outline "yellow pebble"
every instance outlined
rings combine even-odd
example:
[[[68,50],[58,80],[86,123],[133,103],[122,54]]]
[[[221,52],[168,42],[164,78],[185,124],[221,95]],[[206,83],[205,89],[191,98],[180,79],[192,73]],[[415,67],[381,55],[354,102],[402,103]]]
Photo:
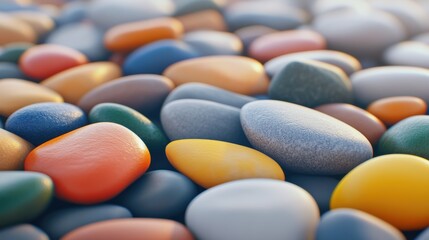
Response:
[[[24,161],[29,152],[33,149],[33,146],[28,142],[16,135],[0,128],[0,171],[5,171],[22,170],[24,166]]]
[[[352,208],[364,211],[382,219],[398,228],[402,230],[418,230],[429,226],[429,160],[412,155],[402,154],[392,154],[374,158],[360,165],[350,172],[344,177],[336,188],[331,199],[331,208]]]
[[[224,183],[240,179],[257,178],[269,178],[273,179],[284,180],[285,176],[280,166],[272,159],[266,155],[256,150],[243,146],[226,142],[213,140],[197,139],[185,139],[171,142],[166,148],[167,157],[170,162],[175,168],[198,184],[203,187],[208,188]]]

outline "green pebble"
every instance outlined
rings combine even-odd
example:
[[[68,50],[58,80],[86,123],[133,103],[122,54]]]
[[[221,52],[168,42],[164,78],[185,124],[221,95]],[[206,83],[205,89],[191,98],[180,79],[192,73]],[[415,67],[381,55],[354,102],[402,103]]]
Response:
[[[126,106],[114,103],[103,103],[97,105],[90,111],[89,116],[89,120],[91,123],[102,122],[111,122],[116,123],[128,128],[141,138],[147,146],[151,152],[157,152],[164,151],[165,147],[168,142],[168,140],[164,134],[156,125],[143,115],[135,110]]]
[[[21,56],[24,52],[32,46],[31,44],[21,43],[17,43],[19,44],[12,44],[5,47],[1,53],[0,51],[0,62],[7,62],[18,63]]]
[[[379,142],[378,153],[381,155],[396,153],[401,153],[414,155],[429,159],[429,116],[414,116],[403,120],[393,126],[387,131],[383,135]]]
[[[34,172],[14,171],[4,171],[0,173],[0,227],[33,220],[35,218],[44,211],[50,202],[53,195],[54,187],[52,180],[46,175]]]
[[[306,62],[291,62],[279,72],[273,78],[269,88],[269,95],[271,99],[285,101],[309,107],[315,107],[323,104],[332,103],[350,103],[352,99],[352,95],[351,84],[346,75],[339,72],[335,71],[323,64]]]

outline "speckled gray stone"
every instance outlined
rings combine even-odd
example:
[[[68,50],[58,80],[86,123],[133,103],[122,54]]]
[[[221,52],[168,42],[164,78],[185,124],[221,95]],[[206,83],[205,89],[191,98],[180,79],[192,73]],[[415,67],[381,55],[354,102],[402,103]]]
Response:
[[[346,173],[361,163],[371,158],[373,152],[372,147],[368,140],[360,132],[348,125],[336,119],[312,109],[286,102],[269,100],[261,100],[249,103],[244,106],[241,111],[241,122],[245,133],[250,142],[254,147],[276,160],[286,171],[290,171],[307,174],[326,175],[337,175]]]
[[[308,61],[300,61],[292,62],[287,65],[278,73],[274,77],[271,82],[269,89],[269,95],[271,99],[286,101],[309,107],[315,107],[323,104],[332,103],[349,103],[352,99],[352,94],[351,83],[343,71],[335,66],[319,62],[307,60]]]
[[[229,91],[210,85],[202,83],[187,83],[178,87],[171,92],[168,96],[164,103],[164,105],[176,100],[183,99],[197,99],[206,100],[223,104],[239,108],[248,103],[257,99],[244,95],[239,94]]]
[[[240,109],[226,105],[204,100],[186,99],[182,99],[170,103],[164,106],[161,111],[161,121],[164,131],[171,140],[186,139],[208,139],[224,141],[244,145],[249,145],[248,141],[245,136],[240,123]]]

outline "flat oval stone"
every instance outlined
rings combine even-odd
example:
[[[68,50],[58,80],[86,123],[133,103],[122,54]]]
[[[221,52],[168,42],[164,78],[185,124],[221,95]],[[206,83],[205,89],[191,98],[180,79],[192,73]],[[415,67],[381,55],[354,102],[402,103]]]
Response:
[[[331,201],[331,209],[344,208],[351,208],[360,210],[373,215],[385,221],[402,230],[418,230],[426,227],[429,223],[429,206],[427,202],[429,198],[429,188],[426,187],[429,180],[429,160],[412,155],[398,154],[379,156],[362,164],[354,169],[342,179],[333,194]],[[398,185],[398,179],[400,179],[400,183]]]
[[[327,104],[318,107],[314,109],[322,112],[344,122],[353,127],[360,132],[374,145],[377,143],[386,130],[386,128],[383,122],[375,116],[369,112],[350,104],[344,104],[338,103],[336,104]]]
[[[43,80],[68,69],[81,65],[86,64],[88,61],[85,55],[71,48],[59,45],[47,44],[43,44],[32,47],[25,52],[20,59],[20,66],[24,73],[28,76],[36,79]]]
[[[401,96],[412,96],[421,98],[429,104],[429,70],[415,67],[395,66],[387,66],[383,67],[376,67],[363,70],[351,75],[352,87],[356,103],[363,106],[367,106],[376,100],[388,97]],[[383,88],[383,92],[379,90]]]
[[[115,52],[128,52],[136,49],[144,45],[164,39],[176,39],[180,38],[183,32],[183,27],[180,21],[173,18],[159,18],[155,19],[134,22],[118,25],[108,30],[105,35],[105,44],[108,49]]]
[[[352,99],[352,93],[351,84],[347,76],[342,70],[334,66],[320,62],[310,61],[302,61],[300,62],[293,62],[285,66],[280,72],[275,75],[271,81],[268,93],[271,99],[286,101],[309,107],[313,107],[329,103],[349,103]]]
[[[260,25],[253,25],[251,26],[243,27],[238,29],[234,32],[241,40],[243,43],[246,55],[247,55],[249,47],[253,41],[262,36],[273,33],[278,31],[272,28]]]
[[[7,117],[17,110],[21,108],[35,103],[46,102],[63,102],[63,98],[57,93],[48,88],[35,83],[24,80],[16,79],[0,79],[0,115]]]
[[[179,173],[167,170],[157,170],[146,173],[123,192],[119,196],[115,201],[129,209],[132,213],[134,217],[156,218],[179,219],[183,218],[186,209],[191,200],[198,194],[197,189],[194,183],[186,177]]]
[[[26,77],[17,64],[9,62],[0,62],[0,79],[10,78],[25,79]]]
[[[209,30],[200,30],[187,33],[183,36],[182,40],[196,50],[201,56],[220,55],[240,55],[243,50],[243,45],[241,41],[237,36],[233,34],[228,32],[224,32]]]
[[[180,21],[184,27],[184,31],[187,32],[199,30],[207,30],[222,31],[226,31],[227,27],[222,14],[217,11],[213,10],[205,10],[191,13],[181,16],[175,18]]]
[[[429,149],[427,146],[427,137],[429,133],[429,116],[413,116],[399,122],[389,129],[381,138],[379,143],[378,150],[380,154],[401,153],[409,154],[418,156],[429,159]]]
[[[108,62],[95,62],[75,67],[59,73],[41,82],[41,85],[45,86],[59,93],[63,96],[65,101],[76,105],[82,97],[93,89],[105,83],[118,78],[121,77],[121,70],[118,65]]]
[[[13,43],[5,46],[0,53],[0,62],[5,61],[5,62],[18,63],[21,56],[26,50],[33,46],[32,44],[28,43]]]
[[[229,91],[213,86],[203,83],[198,83],[186,83],[174,89],[168,96],[164,102],[164,105],[177,100],[184,99],[195,99],[206,100],[223,104],[238,108],[240,108],[244,105],[252,101],[256,100],[256,98],[251,97],[244,95],[239,94]]]
[[[268,235],[270,240],[288,239],[292,240],[305,239],[313,239],[317,225],[319,221],[319,212],[316,204],[313,198],[307,192],[293,184],[281,181],[268,179],[247,179],[227,183],[215,187],[205,191],[196,197],[191,203],[186,212],[186,224],[198,239],[215,240],[233,240],[240,239],[255,240],[266,239]],[[230,229],[227,231],[219,231],[219,229]],[[233,209],[234,214],[230,214]]]
[[[37,39],[36,33],[34,31],[28,24],[9,15],[2,13],[0,16],[0,46],[12,43],[35,43]]]
[[[78,105],[85,111],[88,112],[96,105],[101,103],[108,102],[121,104],[127,106],[145,114],[150,114],[155,112],[159,112],[164,101],[170,92],[174,87],[174,83],[168,78],[158,75],[148,75],[142,74],[140,75],[133,75],[120,78],[114,81],[108,82],[94,89],[83,96],[80,100]]]
[[[49,238],[43,231],[36,227],[32,225],[28,224],[21,224],[19,225],[15,225],[10,227],[4,228],[0,231],[0,238],[3,239],[7,239],[38,240],[49,240]]]
[[[177,85],[179,85],[190,82],[199,82],[204,83],[225,89],[234,92],[247,95],[251,95],[262,94],[267,92],[269,82],[262,65],[254,59],[240,56],[210,56],[187,60],[175,64],[166,69],[163,75],[169,78]]]
[[[249,48],[249,56],[258,60],[262,62],[265,62],[282,55],[291,53],[315,50],[321,50],[326,48],[326,42],[324,37],[318,33],[314,31],[310,30],[301,29],[299,30],[294,30],[284,31],[268,34],[259,38],[252,42]]]
[[[51,140],[41,145],[32,151],[27,157],[25,161],[25,170],[45,173],[53,179],[56,187],[56,195],[60,198],[74,203],[87,204],[92,204],[102,202],[111,199],[117,195],[146,171],[150,163],[150,155],[148,149],[138,136],[126,128],[120,125],[112,123],[96,123],[73,131]]]
[[[400,240],[404,240],[406,239],[402,233],[391,225],[376,217],[361,211],[352,209],[340,209],[336,210],[333,210],[323,215],[317,230],[316,238],[321,240],[342,239],[348,239],[352,240],[371,239]]]
[[[23,222],[31,221],[43,212],[46,208],[51,200],[53,194],[54,188],[52,181],[48,176],[39,173],[18,171],[0,171],[0,226],[3,227],[5,226]]]
[[[198,57],[199,55],[194,49],[187,44],[181,41],[175,40],[162,40],[147,45],[139,48],[128,56],[125,61],[123,65],[123,70],[126,75],[139,74],[161,74],[168,67],[173,64],[184,60]]]
[[[296,61],[309,60],[313,60],[331,64],[343,70],[347,75],[351,75],[353,73],[362,69],[362,67],[360,63],[357,59],[350,55],[342,52],[330,50],[312,50],[314,51],[309,51],[294,53],[287,54],[274,58],[266,63],[264,64],[265,69],[270,76],[273,76],[279,72],[286,66],[290,63]]]
[[[405,39],[406,33],[399,20],[390,14],[376,10],[364,10],[360,11],[356,10],[333,11],[329,13],[318,15],[314,20],[312,25],[315,31],[319,32],[326,39],[330,49],[345,52],[359,58],[374,58],[380,56],[386,48]],[[332,26],[336,26],[334,29]]]
[[[30,26],[33,30],[38,38],[42,38],[43,37],[54,29],[55,25],[55,24],[52,18],[50,17],[45,13],[34,11],[16,11],[9,14],[14,18],[24,22]]]
[[[62,13],[56,16],[55,17],[55,21],[58,27],[59,26],[63,26],[68,25],[79,22],[87,18],[88,17],[87,15],[89,4],[88,2],[76,1],[69,1],[62,5],[61,12]]]
[[[194,240],[194,239],[191,233],[186,227],[179,223],[174,221],[163,219],[139,218],[135,218],[133,219],[121,219],[105,221],[84,226],[75,230],[63,237],[63,240],[101,239],[111,239],[134,240],[138,235],[140,240],[149,240],[153,239],[162,240]]]
[[[87,119],[83,111],[77,107],[73,105],[65,103],[36,103],[17,110],[8,118],[5,125],[5,129],[27,140],[36,146],[41,144],[49,140],[86,125],[87,123]]]
[[[29,152],[34,148],[31,144],[20,137],[12,133],[0,128],[0,146],[1,144],[0,153],[1,158],[0,161],[0,171],[22,170],[24,166],[24,161]]]
[[[89,115],[89,119],[91,123],[104,122],[111,122],[119,124],[127,128],[132,131],[143,140],[143,141],[152,153],[159,152],[163,151],[168,142],[168,139],[160,129],[146,117],[137,111],[123,105],[112,103],[104,103],[96,105],[90,112]]]
[[[409,41],[405,41],[392,46],[385,51],[383,57],[385,62],[389,65],[412,66],[425,68],[429,68],[429,64],[427,63],[429,60],[429,46],[425,43]]]
[[[42,217],[39,223],[40,227],[53,239],[59,239],[68,233],[78,228],[89,224],[113,219],[126,218],[131,218],[132,216],[129,210],[123,207],[115,205],[109,204],[103,204],[103,205],[71,207],[54,211]]]
[[[241,111],[241,121],[244,131],[252,146],[276,160],[286,171],[290,171],[307,174],[326,175],[337,175],[346,173],[363,162],[372,157],[372,147],[368,140],[359,132],[355,129],[344,123],[336,119],[312,109],[290,103],[270,100],[261,100],[246,104]]]
[[[161,120],[162,126],[166,134],[171,140],[186,139],[208,139],[224,141],[234,143],[241,145],[249,145],[245,135],[240,124],[240,109],[226,105],[205,100],[189,99],[184,99],[171,102],[163,107],[161,113]]]
[[[314,16],[320,16],[318,15],[328,14],[332,12],[338,11],[351,10],[367,10],[371,7],[370,4],[365,1],[350,1],[328,0],[318,0],[313,2],[311,1],[310,0],[310,4],[307,5],[307,8],[311,11]]]
[[[224,183],[242,179],[257,178],[267,178],[271,179],[284,180],[285,176],[280,166],[274,160],[262,153],[254,149],[235,144],[220,141],[201,139],[185,139],[171,142],[166,148],[166,154],[169,161],[176,169],[204,188],[210,188]]]
[[[409,117],[419,115],[425,115],[427,111],[427,104],[422,98],[403,96],[399,96],[397,97],[393,97],[383,98],[375,101],[368,106],[367,110],[371,113],[377,117],[387,125],[391,126]]]
[[[425,230],[419,235],[418,236],[415,240],[429,240],[429,228],[425,228],[427,229]]]

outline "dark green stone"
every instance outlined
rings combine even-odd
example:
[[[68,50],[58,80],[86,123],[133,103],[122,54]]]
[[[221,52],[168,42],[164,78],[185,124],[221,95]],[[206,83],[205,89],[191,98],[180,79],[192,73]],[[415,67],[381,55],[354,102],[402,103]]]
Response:
[[[164,151],[165,147],[168,142],[167,138],[164,134],[156,125],[143,115],[135,110],[126,106],[118,104],[112,103],[104,103],[96,105],[90,112],[89,115],[89,119],[91,123],[102,122],[111,122],[116,123],[128,128],[141,138],[147,146],[151,152],[157,152]]]
[[[385,132],[380,140],[378,149],[378,153],[381,155],[397,153],[409,154],[419,156],[424,158],[429,159],[429,116],[414,116],[401,121],[393,126],[389,130]]]
[[[21,56],[24,52],[32,46],[31,44],[20,43],[18,44],[13,44],[5,47],[1,53],[0,51],[0,61],[16,63],[18,63]]]
[[[53,188],[54,188],[52,180],[46,175],[34,172],[5,171],[0,173],[0,227],[28,221],[32,220],[45,210],[51,199],[53,194]]]
[[[273,78],[269,88],[269,95],[271,99],[286,101],[309,107],[315,107],[323,104],[334,103],[351,103],[352,97],[351,84],[346,75],[337,72],[323,65],[316,62],[312,63],[308,62],[292,62],[286,66],[278,73]]]

